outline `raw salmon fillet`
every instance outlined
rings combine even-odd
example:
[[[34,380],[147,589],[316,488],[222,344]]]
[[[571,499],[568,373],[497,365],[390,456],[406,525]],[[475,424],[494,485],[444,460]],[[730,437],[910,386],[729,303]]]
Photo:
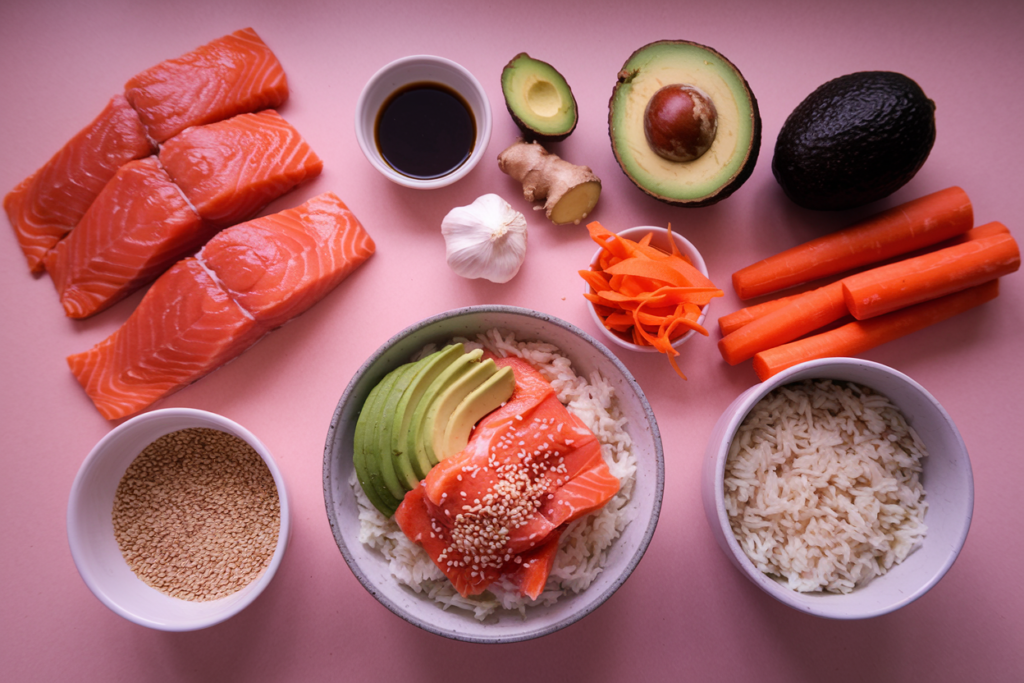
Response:
[[[57,290],[67,316],[78,319],[89,317],[107,308],[153,280],[184,256],[196,251],[214,232],[198,215],[153,156],[125,164],[107,184],[74,230],[45,255],[45,264]]]
[[[167,60],[133,77],[125,86],[125,96],[137,112],[151,137],[161,143],[189,127],[216,122],[243,113],[278,107],[287,99],[289,93],[285,73],[275,55],[250,27],[220,38],[176,59]]]
[[[199,257],[228,293],[263,326],[269,330],[280,326],[324,297],[373,252],[374,245],[355,217],[335,194],[328,193],[313,198],[297,208],[271,216],[259,218],[223,231],[206,244]]]
[[[411,540],[421,545],[463,596],[479,594],[504,574],[525,594],[535,599],[543,590],[557,551],[557,542],[564,525],[604,505],[618,492],[620,484],[601,456],[600,445],[593,433],[558,401],[550,384],[526,362],[517,358],[497,359],[498,366],[512,366],[517,384],[511,400],[479,422],[466,449],[436,465],[421,484],[406,495],[394,516],[398,525]]]
[[[296,208],[228,229],[215,236],[197,256],[183,259],[155,281],[134,312],[120,329],[90,350],[67,358],[71,370],[103,416],[112,420],[136,413],[200,378],[242,353],[269,331],[312,306],[374,252],[375,245],[360,223],[337,196],[327,192]]]
[[[203,219],[221,227],[235,224],[253,217],[269,203],[298,185],[319,175],[324,164],[294,128],[275,111],[267,110],[256,114],[243,114],[221,122],[188,129],[165,143],[159,154],[160,161],[172,179],[181,189]]]
[[[99,116],[76,135],[42,167],[7,194],[4,200],[4,208],[33,273],[42,271],[44,255],[76,226],[105,185],[124,163],[153,154],[156,148],[147,137],[139,117],[122,94],[111,99]]]

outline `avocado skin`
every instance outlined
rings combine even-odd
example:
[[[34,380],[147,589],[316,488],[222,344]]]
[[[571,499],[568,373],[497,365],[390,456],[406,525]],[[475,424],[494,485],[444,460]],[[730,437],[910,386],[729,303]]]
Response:
[[[935,107],[916,82],[902,74],[893,72],[857,72],[829,81],[814,91],[790,114],[779,133],[772,163],[773,174],[788,197],[798,205],[814,210],[839,210],[860,206],[888,196],[912,179],[928,157],[935,140]]]

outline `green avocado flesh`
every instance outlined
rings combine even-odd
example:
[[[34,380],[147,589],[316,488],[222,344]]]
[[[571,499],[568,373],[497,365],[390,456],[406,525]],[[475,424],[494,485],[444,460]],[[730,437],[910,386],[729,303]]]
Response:
[[[413,489],[439,461],[465,448],[474,424],[509,399],[514,391],[515,380],[511,368],[498,368],[492,359],[481,362],[482,350],[466,352],[462,344],[455,344],[391,371],[370,392],[357,419],[353,447],[353,460],[359,482],[371,503],[386,516],[392,516],[407,492]]]
[[[812,92],[787,118],[778,136],[772,163],[773,173],[787,195],[801,207],[820,210],[837,210],[857,207],[890,195],[909,181],[921,167],[929,155],[936,137],[935,106],[913,79],[895,72],[858,72],[833,79]]]
[[[575,128],[577,121],[577,106],[570,87],[562,75],[549,64],[529,57],[526,53],[519,53],[503,70],[501,80],[503,93],[509,113],[527,138],[543,141],[557,141],[566,138]]]
[[[658,199],[674,205],[696,207],[709,205],[727,197],[742,185],[754,170],[760,147],[761,123],[756,100],[743,76],[733,64],[711,48],[686,41],[658,41],[637,50],[627,61],[619,73],[609,106],[609,130],[613,151],[623,171],[641,190]],[[648,102],[659,89],[672,83],[695,86],[711,99],[717,112],[718,127],[714,140],[707,152],[692,161],[671,161],[660,156],[651,148],[644,131],[644,120]]]

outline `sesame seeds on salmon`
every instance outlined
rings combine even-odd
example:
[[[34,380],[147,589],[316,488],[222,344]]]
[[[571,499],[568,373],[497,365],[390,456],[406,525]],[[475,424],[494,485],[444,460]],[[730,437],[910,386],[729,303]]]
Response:
[[[421,545],[462,596],[477,595],[504,574],[508,576],[528,595],[534,599],[544,588],[562,526],[606,504],[619,490],[620,483],[601,457],[599,442],[592,432],[559,402],[550,384],[525,361],[515,357],[496,360],[499,365],[512,367],[516,377],[516,389],[509,402],[479,422],[466,449],[436,465],[419,487],[407,494],[394,518],[409,538]]]

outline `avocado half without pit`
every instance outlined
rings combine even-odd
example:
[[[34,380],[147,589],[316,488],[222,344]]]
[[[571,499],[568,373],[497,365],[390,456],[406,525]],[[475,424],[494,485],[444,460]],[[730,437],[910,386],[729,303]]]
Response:
[[[741,72],[721,54],[709,47],[686,41],[659,41],[640,48],[628,59],[619,73],[609,106],[609,132],[614,154],[626,176],[644,192],[669,204],[687,207],[707,206],[728,197],[749,178],[756,164],[761,142],[761,121],[756,100]]]
[[[544,142],[553,142],[565,139],[575,128],[578,120],[577,105],[570,87],[564,77],[548,63],[534,59],[525,53],[519,53],[504,67],[501,78],[502,89],[508,111],[526,139]]]

